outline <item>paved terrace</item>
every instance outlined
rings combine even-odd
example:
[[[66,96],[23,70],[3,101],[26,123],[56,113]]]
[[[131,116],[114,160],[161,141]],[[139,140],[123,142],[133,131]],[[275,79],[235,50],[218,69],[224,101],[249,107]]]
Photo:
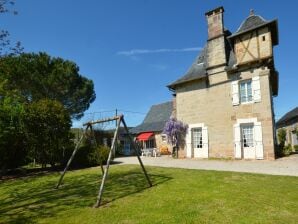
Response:
[[[142,160],[145,166],[171,167],[189,169],[211,170],[224,171],[245,172],[250,173],[254,173],[275,175],[279,175],[298,176],[298,154],[296,154],[286,157],[272,161],[260,160],[247,161],[245,160],[225,160],[191,159],[174,159],[170,157],[166,156],[156,157],[142,157]],[[126,164],[138,164],[138,161],[136,157],[121,157],[113,160],[121,165]]]

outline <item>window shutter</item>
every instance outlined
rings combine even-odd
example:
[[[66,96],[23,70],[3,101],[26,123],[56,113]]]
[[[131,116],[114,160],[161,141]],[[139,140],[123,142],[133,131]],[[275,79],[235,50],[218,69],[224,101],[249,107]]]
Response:
[[[232,104],[235,105],[239,105],[239,90],[238,81],[233,81],[231,85],[232,85]]]
[[[263,148],[262,133],[262,129],[261,122],[255,122],[254,127],[254,137],[255,145],[256,155],[256,159],[263,159],[264,157]]]
[[[235,124],[234,127],[234,152],[235,158],[240,159],[241,159],[241,135],[240,124]]]
[[[252,80],[252,88],[253,98],[254,102],[260,102],[261,100],[261,93],[260,84],[260,80],[259,76],[255,76],[257,77],[253,77]]]
[[[206,127],[202,127],[202,148],[208,151],[208,128]]]

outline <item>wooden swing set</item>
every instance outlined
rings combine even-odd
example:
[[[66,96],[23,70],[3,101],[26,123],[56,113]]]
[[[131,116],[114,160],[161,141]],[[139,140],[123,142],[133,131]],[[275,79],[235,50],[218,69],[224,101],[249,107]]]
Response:
[[[102,164],[100,164],[103,176],[102,178],[96,203],[95,203],[94,207],[99,207],[101,204],[102,196],[104,189],[105,182],[108,174],[109,168],[113,153],[115,149],[116,141],[119,132],[119,128],[121,124],[122,123],[126,132],[132,147],[134,150],[140,164],[140,165],[150,187],[152,187],[152,183],[141,160],[137,146],[133,140],[133,139],[129,131],[125,122],[123,115],[115,116],[116,117],[107,118],[95,121],[91,121],[83,124],[83,126],[86,126],[82,135],[77,143],[73,152],[64,170],[61,174],[60,178],[56,186],[57,190],[61,184],[65,174],[67,171],[71,163],[74,158],[77,151],[82,141],[86,136],[89,128],[94,138],[95,138],[93,130],[92,125],[108,122],[115,121],[117,122],[117,125],[114,134],[111,147],[105,168],[104,170]]]

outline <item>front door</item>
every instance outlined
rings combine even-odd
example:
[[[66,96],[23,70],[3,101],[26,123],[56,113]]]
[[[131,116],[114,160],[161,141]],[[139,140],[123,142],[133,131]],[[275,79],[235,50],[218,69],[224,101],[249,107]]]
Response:
[[[241,156],[242,154],[242,158],[247,159],[255,159],[255,155],[254,136],[254,125],[252,124],[242,124],[241,127],[241,135],[242,151]]]
[[[191,129],[192,135],[192,157],[197,158],[208,158],[208,149],[207,149],[203,147],[203,143],[202,128],[200,127],[198,128],[193,128]]]

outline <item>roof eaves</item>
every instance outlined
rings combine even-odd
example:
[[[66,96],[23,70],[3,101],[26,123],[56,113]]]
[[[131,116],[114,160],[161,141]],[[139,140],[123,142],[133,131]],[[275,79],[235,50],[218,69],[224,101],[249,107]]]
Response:
[[[187,80],[180,81],[178,80],[166,86],[170,89],[173,90],[175,90],[173,89],[179,85],[194,81],[204,79],[202,78],[206,78],[206,76],[197,76],[199,77],[195,77]]]

